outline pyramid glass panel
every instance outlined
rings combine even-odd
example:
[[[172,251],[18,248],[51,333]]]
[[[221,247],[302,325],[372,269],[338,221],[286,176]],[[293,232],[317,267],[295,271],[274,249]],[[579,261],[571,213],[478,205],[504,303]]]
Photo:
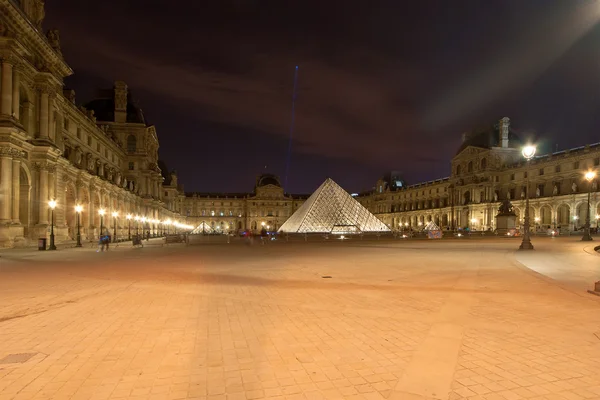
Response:
[[[212,227],[207,224],[203,221],[202,223],[193,230],[192,230],[191,234],[198,234],[207,233],[211,233],[214,231]]]
[[[298,233],[345,233],[343,234],[366,232],[388,232],[389,228],[342,188],[331,179],[327,179],[293,215],[280,227],[279,232]]]

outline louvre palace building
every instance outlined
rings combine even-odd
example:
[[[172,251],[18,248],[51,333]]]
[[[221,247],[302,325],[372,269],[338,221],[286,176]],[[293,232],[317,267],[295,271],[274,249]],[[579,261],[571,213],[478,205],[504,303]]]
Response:
[[[528,165],[521,153],[523,142],[511,131],[509,118],[505,117],[489,128],[463,135],[463,142],[451,162],[451,177],[406,186],[392,176],[378,181],[374,190],[358,197],[359,201],[393,230],[408,229],[418,230],[431,220],[443,229],[494,230],[500,202],[506,200],[511,202],[517,217],[517,225],[523,227],[526,191],[528,183],[530,202],[530,227],[538,232],[556,228],[562,233],[580,229],[586,221],[588,189],[591,193],[591,227],[597,227],[600,211],[597,178],[590,183],[583,177],[587,171],[600,172],[600,143],[543,155],[536,155]]]
[[[65,88],[64,79],[74,73],[62,56],[58,30],[43,31],[44,4],[42,0],[0,0],[0,248],[35,245],[38,238],[48,237],[52,224],[57,244],[74,243],[78,216],[82,241],[96,241],[102,226],[121,238],[127,237],[130,228],[158,235],[165,232],[165,222],[176,221],[213,233],[223,233],[240,230],[278,229],[309,196],[285,194],[277,176],[266,174],[257,177],[253,191],[248,193],[185,193],[174,172],[168,170],[158,157],[159,144],[156,127],[147,123],[125,82],[118,81],[96,99],[84,105],[77,105],[74,91]],[[596,214],[600,214],[597,183],[584,181],[583,173],[599,167],[600,145],[593,145],[535,157],[528,167],[521,156],[521,142],[511,131],[509,118],[504,118],[491,128],[465,135],[462,145],[452,160],[450,177],[408,186],[390,175],[379,180],[373,190],[359,195],[355,198],[392,229],[418,229],[431,220],[446,229],[494,230],[499,202],[509,198],[522,224],[526,183],[529,182],[531,222],[539,229],[558,228],[565,231],[579,229],[585,221],[588,189],[592,191],[592,225],[597,224]],[[56,201],[56,208],[51,211],[50,200]]]
[[[75,92],[64,89],[63,79],[73,73],[61,54],[59,31],[53,30],[43,32],[44,4],[43,0],[0,0],[0,247],[26,246],[47,235],[53,215],[56,243],[74,240],[76,217],[75,205],[81,205],[80,221],[82,238],[92,240],[98,236],[102,217],[104,225],[112,233],[116,224],[118,235],[123,235],[128,226],[127,213],[144,219],[144,230],[155,234],[159,231],[158,221],[179,218],[181,198],[176,179],[169,179],[166,185],[158,165],[158,141],[155,127],[147,124],[141,111],[134,103],[125,83],[116,82],[113,90],[104,98],[96,100],[84,107],[76,105]],[[49,200],[56,200],[56,208],[52,213]]]

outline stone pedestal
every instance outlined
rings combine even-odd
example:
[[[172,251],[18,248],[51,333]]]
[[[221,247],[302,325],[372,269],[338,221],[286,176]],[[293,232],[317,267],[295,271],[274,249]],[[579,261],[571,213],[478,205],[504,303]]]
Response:
[[[496,228],[499,235],[504,235],[512,229],[516,228],[516,214],[498,214],[496,217]]]

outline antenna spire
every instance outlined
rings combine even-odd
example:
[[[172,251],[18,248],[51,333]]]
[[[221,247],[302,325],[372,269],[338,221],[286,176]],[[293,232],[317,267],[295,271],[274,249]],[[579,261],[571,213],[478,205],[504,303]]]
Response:
[[[295,117],[295,104],[297,97],[297,84],[299,68],[297,64],[295,67],[293,86],[292,107],[291,118],[290,131],[289,135],[288,150],[284,182],[284,192],[288,187],[288,178],[291,159],[291,153],[293,133],[294,129]]]

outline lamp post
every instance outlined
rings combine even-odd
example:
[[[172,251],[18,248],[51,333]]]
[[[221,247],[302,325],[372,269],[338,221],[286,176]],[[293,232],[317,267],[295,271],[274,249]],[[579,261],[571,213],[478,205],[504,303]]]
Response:
[[[141,221],[142,229],[142,236],[144,236],[144,232],[146,219],[145,217],[141,217]],[[148,235],[147,239],[148,241],[149,237]]]
[[[126,218],[128,222],[128,240],[131,240],[131,223],[132,215],[127,213]]]
[[[529,200],[529,176],[528,172],[530,161],[534,156],[536,151],[536,147],[532,145],[527,146],[523,147],[522,152],[523,157],[526,159],[527,163],[526,193],[526,197],[524,227],[524,233],[523,237],[522,242],[519,248],[521,250],[533,250],[534,248],[530,240],[530,229]]]
[[[591,241],[593,240],[591,236],[590,229],[590,202],[592,182],[596,176],[596,173],[593,171],[589,171],[585,174],[585,178],[588,182],[588,188],[587,207],[586,218],[584,232],[582,239],[582,241]]]
[[[75,207],[76,217],[77,233],[76,238],[77,242],[76,243],[76,247],[82,247],[81,241],[80,224],[80,216],[83,209],[84,208],[80,205],[76,205]]]
[[[117,211],[113,211],[112,213],[114,226],[113,229],[113,242],[117,243],[117,221],[118,213]]]
[[[54,210],[57,204],[56,200],[53,199],[48,202],[48,204],[51,210],[51,226],[50,241],[49,250],[56,250],[54,232]]]
[[[98,212],[100,216],[100,228],[99,237],[101,237],[103,233],[103,218],[105,214],[105,210],[104,209],[100,209]]]

